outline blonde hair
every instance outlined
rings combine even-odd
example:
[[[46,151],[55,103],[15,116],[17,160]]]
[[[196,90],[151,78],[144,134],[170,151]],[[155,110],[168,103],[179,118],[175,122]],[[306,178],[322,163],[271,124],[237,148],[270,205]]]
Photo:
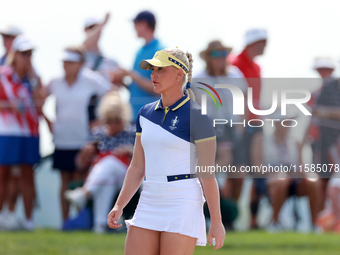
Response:
[[[104,96],[102,98],[97,109],[97,115],[100,120],[104,123],[108,120],[116,118],[118,118],[122,120],[126,123],[130,121],[132,113],[131,108],[129,104],[122,101],[118,91],[114,91],[108,93]]]
[[[166,49],[160,50],[172,55],[183,62],[188,68],[188,73],[185,79],[185,75],[184,77],[183,84],[182,86],[183,90],[186,90],[191,100],[195,101],[195,97],[193,92],[190,87],[190,85],[192,77],[193,61],[192,54],[188,52],[186,53],[181,50],[177,48],[168,48]],[[189,86],[186,85],[188,84]]]

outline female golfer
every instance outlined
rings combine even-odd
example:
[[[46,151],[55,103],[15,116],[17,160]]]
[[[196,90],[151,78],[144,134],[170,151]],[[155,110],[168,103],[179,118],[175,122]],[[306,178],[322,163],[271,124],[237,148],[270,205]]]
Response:
[[[196,245],[206,246],[205,222],[203,211],[203,206],[206,197],[211,217],[211,223],[208,240],[210,245],[215,244],[214,250],[223,246],[225,231],[221,221],[218,186],[213,174],[201,175],[197,176],[194,172],[198,161],[198,167],[202,168],[214,165],[216,146],[215,133],[210,119],[205,115],[201,115],[200,107],[189,98],[188,94],[191,94],[190,83],[192,72],[192,55],[177,49],[167,49],[157,52],[152,59],[140,61],[141,69],[153,69],[151,76],[155,91],[162,95],[160,100],[146,105],[140,109],[136,122],[137,131],[133,157],[125,178],[123,187],[115,205],[108,216],[108,225],[112,228],[120,228],[118,221],[122,214],[123,209],[137,190],[144,179],[142,191],[138,206],[132,219],[126,221],[128,232],[125,245],[125,254],[173,254],[192,254]],[[186,76],[188,81],[186,85],[187,93],[182,92]]]

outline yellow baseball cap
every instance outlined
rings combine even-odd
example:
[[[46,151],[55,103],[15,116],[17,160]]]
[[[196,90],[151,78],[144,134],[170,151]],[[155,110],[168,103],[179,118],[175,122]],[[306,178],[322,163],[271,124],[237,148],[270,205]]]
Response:
[[[183,70],[184,75],[187,75],[188,71],[188,67],[180,60],[172,55],[166,52],[162,51],[157,51],[152,59],[144,60],[142,60],[139,64],[140,69],[149,70],[151,66],[162,67],[173,66],[179,69]]]

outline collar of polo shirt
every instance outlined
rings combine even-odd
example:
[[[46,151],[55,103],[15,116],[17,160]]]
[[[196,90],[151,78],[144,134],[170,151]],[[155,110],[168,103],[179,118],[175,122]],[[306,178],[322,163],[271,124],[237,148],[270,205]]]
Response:
[[[168,108],[173,111],[175,111],[181,107],[187,102],[190,100],[190,99],[186,93],[184,96],[171,106],[167,107]],[[154,110],[163,109],[163,108],[162,104],[161,99],[159,99],[154,109]]]
[[[144,60],[142,60],[139,64],[140,69],[149,70],[151,66],[162,67],[173,66],[179,69],[183,70],[184,75],[187,75],[188,71],[188,67],[180,60],[172,55],[166,52],[162,51],[157,51],[152,59]]]

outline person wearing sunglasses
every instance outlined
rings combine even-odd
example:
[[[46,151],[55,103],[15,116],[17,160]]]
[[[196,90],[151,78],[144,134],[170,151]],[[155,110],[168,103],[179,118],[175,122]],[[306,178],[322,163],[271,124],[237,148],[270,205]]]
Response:
[[[18,35],[22,33],[22,31],[18,28],[16,26],[10,25],[8,25],[0,29],[0,33],[3,39],[3,44],[5,49],[5,53],[0,59],[0,66],[5,65],[6,63],[6,58],[8,54],[10,51],[12,44],[14,40]]]
[[[33,165],[39,162],[40,158],[39,151],[39,116],[41,112],[41,101],[42,97],[39,96],[42,88],[40,80],[35,73],[32,67],[31,58],[34,47],[31,41],[23,35],[19,35],[14,39],[9,53],[6,59],[8,65],[2,67],[0,73],[0,155],[0,210],[3,204],[6,185],[10,176],[10,170],[13,165],[19,165],[21,170],[20,181],[21,193],[23,197],[26,218],[21,224],[24,229],[29,230],[34,230],[33,215],[33,208],[35,196],[34,178]],[[8,219],[7,223],[11,222]]]
[[[215,87],[215,84],[231,84],[239,87],[244,93],[247,85],[242,72],[236,67],[228,63],[228,57],[233,48],[224,46],[221,41],[217,40],[210,42],[205,50],[200,53],[200,57],[204,60],[207,68],[195,76],[193,89],[198,103],[201,103],[202,94],[207,93],[197,88],[202,87],[199,82]],[[243,129],[236,125],[232,127],[229,125],[216,125],[215,128],[217,139],[217,144],[216,163],[221,166],[235,165],[238,168],[246,163],[244,150],[241,145]],[[211,98],[207,98],[207,114],[212,119],[224,119],[238,121],[237,116],[232,116],[232,100],[231,93],[226,89],[216,89],[222,101],[222,105],[215,106],[214,102]],[[236,207],[235,203],[238,199],[240,195],[242,187],[243,179],[241,175],[233,176],[233,172],[229,174],[224,185],[221,185],[221,198],[231,203]],[[231,220],[226,220],[222,223],[228,228],[232,228],[232,224]],[[230,214],[230,211],[226,211],[222,210],[222,215]],[[222,217],[226,219],[229,217]]]

